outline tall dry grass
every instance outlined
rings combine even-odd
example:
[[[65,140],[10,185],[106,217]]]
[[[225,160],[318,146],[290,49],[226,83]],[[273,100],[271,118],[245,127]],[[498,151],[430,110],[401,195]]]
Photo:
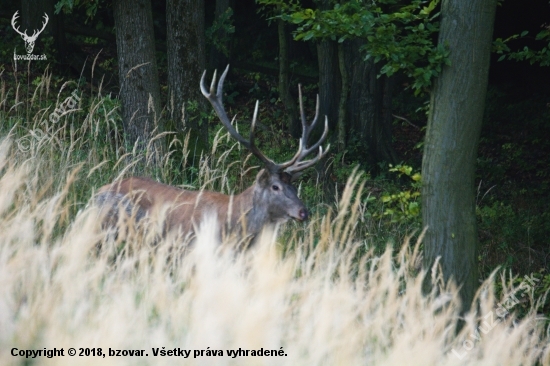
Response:
[[[125,250],[99,232],[95,207],[81,205],[76,216],[67,192],[82,183],[75,165],[66,167],[64,174],[49,170],[48,156],[19,151],[10,136],[0,142],[0,364],[73,365],[141,364],[238,365],[521,365],[550,364],[549,334],[536,319],[536,308],[526,319],[518,320],[511,314],[497,322],[495,311],[498,301],[492,291],[493,277],[483,284],[476,300],[475,313],[466,314],[464,328],[456,335],[459,305],[456,288],[442,283],[431,294],[423,295],[421,288],[424,273],[418,269],[420,251],[418,245],[406,242],[398,253],[389,247],[380,257],[364,246],[367,241],[358,236],[361,180],[356,175],[350,179],[334,213],[314,218],[303,231],[290,236],[292,250],[282,251],[275,232],[266,232],[253,250],[241,254],[224,249],[228,243],[218,243],[214,234],[217,223],[207,218],[203,221],[194,250],[180,256],[181,246],[173,237],[154,244],[141,237],[125,244],[134,250]],[[70,348],[101,348],[104,354],[111,349],[142,349],[147,357],[67,357]],[[221,351],[223,356],[157,357],[153,356],[153,348]],[[10,355],[13,348],[22,350],[64,348],[65,357],[27,359]],[[231,358],[227,350],[284,350],[284,356],[254,356]],[[477,327],[489,320],[487,314],[493,314],[493,326],[486,333]],[[36,152],[48,150],[47,144]]]
[[[177,154],[184,166],[189,154],[188,141],[174,142],[168,155],[156,158],[149,149],[122,146],[117,122],[116,101],[103,94],[100,86],[75,110],[68,111],[54,124],[47,116],[79,85],[53,79],[48,71],[34,81],[15,72],[13,89],[2,78],[0,88],[0,315],[0,365],[23,364],[92,364],[163,364],[390,365],[550,365],[549,332],[537,318],[535,307],[525,319],[515,319],[512,306],[507,317],[497,318],[498,306],[517,290],[505,284],[504,298],[495,300],[492,289],[495,278],[489,278],[481,287],[474,307],[476,311],[460,319],[457,290],[441,281],[431,294],[423,295],[421,288],[424,273],[419,270],[419,244],[405,242],[400,250],[389,247],[380,255],[375,254],[373,236],[385,237],[384,228],[364,215],[368,208],[361,198],[362,180],[355,174],[328,213],[314,217],[305,228],[289,225],[284,233],[265,233],[256,247],[245,253],[232,253],[230,243],[218,243],[212,234],[216,223],[206,218],[194,249],[189,252],[174,236],[158,242],[140,235],[125,243],[113,241],[98,229],[96,208],[86,204],[95,189],[121,175],[144,174],[172,184],[186,171],[175,173],[171,162]],[[203,157],[195,187],[236,193],[245,187],[249,163],[235,160],[234,146],[224,133],[216,134],[210,158]],[[146,357],[68,357],[69,347],[94,349],[144,350]],[[153,348],[196,350],[222,350],[224,356],[154,357]],[[13,348],[23,350],[64,349],[65,357],[28,359],[10,354]],[[285,356],[254,356],[231,358],[227,350],[282,350]],[[465,326],[456,334],[461,320]]]

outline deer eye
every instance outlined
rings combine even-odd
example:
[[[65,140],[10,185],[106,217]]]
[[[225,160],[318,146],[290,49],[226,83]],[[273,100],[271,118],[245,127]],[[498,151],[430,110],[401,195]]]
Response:
[[[277,191],[281,188],[277,185],[273,185],[272,188],[274,191]]]

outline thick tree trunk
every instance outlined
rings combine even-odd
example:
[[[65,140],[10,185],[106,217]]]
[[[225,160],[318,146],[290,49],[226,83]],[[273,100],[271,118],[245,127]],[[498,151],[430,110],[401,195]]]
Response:
[[[341,90],[341,80],[339,70],[337,47],[336,41],[320,41],[317,46],[318,54],[319,78],[320,116],[327,115],[330,130],[334,131],[336,127],[338,119],[338,108]]]
[[[439,43],[449,45],[451,66],[445,67],[434,86],[431,97],[430,113],[422,167],[423,184],[422,189],[422,208],[423,224],[428,227],[424,242],[424,265],[428,270],[439,256],[445,280],[453,279],[460,285],[464,311],[469,308],[478,285],[477,253],[478,241],[475,212],[474,177],[476,157],[484,110],[496,0],[443,0],[441,12],[442,16]],[[426,290],[430,289],[429,279],[426,283]]]
[[[283,20],[279,19],[277,24],[278,28],[279,50],[279,84],[278,82],[279,95],[284,106],[286,114],[287,123],[286,123],[288,130],[294,138],[299,138],[301,134],[301,126],[298,117],[299,116],[297,104],[295,99],[290,91],[290,68],[289,45],[289,36],[286,24]]]
[[[337,41],[323,40],[317,43],[317,53],[319,73],[319,118],[324,119],[325,115],[328,119],[329,129],[334,140],[335,133],[340,115],[338,115],[342,84],[339,69],[338,46]],[[333,166],[328,159],[323,159],[322,166],[318,163],[317,171],[320,176],[320,180],[323,184],[323,190],[326,197],[334,197],[335,188],[331,177]],[[319,5],[320,9],[329,9],[332,5],[329,0],[320,0]],[[317,127],[320,135],[321,128]],[[319,123],[320,127],[324,124]]]
[[[338,110],[341,92],[341,82],[339,68],[337,46],[336,41],[322,41],[317,44],[317,48],[319,69],[319,118],[324,119],[324,115],[328,117],[329,129],[333,137],[337,135],[333,133],[335,132],[338,121]],[[317,171],[320,176],[320,181],[323,182],[323,190],[326,197],[334,197],[335,191],[334,183],[331,179],[331,172],[333,168],[333,164],[328,165],[328,160],[323,158],[323,165],[317,167]],[[321,128],[317,127],[319,135],[322,132]],[[323,123],[319,123],[318,126],[323,126]]]
[[[338,108],[340,100],[341,86],[341,79],[339,69],[338,46],[337,41],[323,40],[317,43],[317,51],[319,74],[319,88],[320,110],[320,116],[327,116],[330,130],[335,131],[338,121]],[[318,7],[322,10],[328,10],[333,6],[330,0],[321,0]]]
[[[391,102],[393,90],[393,81],[385,76],[378,77],[380,67],[371,60],[364,61],[360,51],[363,41],[352,41],[346,48],[346,64],[349,71],[350,85],[350,96],[348,104],[348,119],[349,129],[354,130],[361,140],[367,147],[367,155],[364,160],[373,172],[377,171],[379,162],[395,163],[398,159],[392,144],[391,126],[392,122],[391,111]]]
[[[155,51],[151,5],[149,0],[115,0],[113,3],[116,31],[118,64],[123,123],[126,143],[131,150],[138,139],[141,150],[146,148],[155,131],[157,133],[162,131],[159,121],[161,111],[160,94]],[[160,149],[161,145],[159,140],[154,148]]]
[[[208,125],[206,121],[202,121],[200,112],[206,110],[206,100],[200,91],[200,80],[205,67],[204,1],[200,0],[167,0],[167,46],[169,94],[169,109],[175,128],[190,134],[190,149],[196,153],[192,159],[198,158],[203,151],[207,150],[208,142]]]

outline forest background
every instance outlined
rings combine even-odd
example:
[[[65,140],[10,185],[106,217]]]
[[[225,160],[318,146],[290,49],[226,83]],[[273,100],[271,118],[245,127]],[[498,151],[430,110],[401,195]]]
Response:
[[[303,84],[308,115],[312,115],[316,93],[320,94],[322,114],[328,115],[331,132],[332,153],[326,161],[304,176],[300,195],[321,216],[344,189],[347,179],[358,165],[366,180],[363,200],[369,204],[363,218],[372,223],[365,230],[365,240],[382,254],[388,242],[401,243],[408,234],[419,235],[423,228],[422,181],[427,178],[422,169],[431,91],[443,68],[450,66],[448,49],[438,44],[441,3],[434,1],[382,1],[379,10],[360,1],[342,2],[339,9],[330,1],[289,2],[241,0],[151,2],[71,0],[27,1],[5,1],[0,13],[1,136],[14,133],[31,145],[41,133],[47,133],[33,116],[55,99],[63,101],[76,88],[89,106],[99,97],[98,108],[108,115],[93,131],[79,131],[104,136],[73,154],[75,159],[86,158],[88,148],[103,151],[105,146],[118,146],[117,154],[148,146],[154,133],[167,132],[154,142],[160,151],[169,151],[178,142],[185,142],[190,156],[173,150],[166,169],[137,168],[135,172],[153,177],[173,185],[195,185],[203,156],[223,154],[223,149],[212,151],[220,127],[199,92],[198,81],[203,70],[220,70],[231,64],[225,92],[226,107],[239,117],[240,128],[246,131],[255,100],[260,100],[260,140],[264,150],[275,160],[287,159],[298,135],[297,84]],[[494,24],[487,90],[475,167],[475,245],[453,253],[456,258],[471,252],[475,259],[475,278],[487,278],[493,270],[510,271],[519,278],[533,274],[545,284],[537,290],[542,295],[550,286],[550,163],[550,109],[548,32],[550,7],[547,1],[506,1],[498,3]],[[22,40],[11,25],[14,13],[19,10],[21,29],[39,29],[45,12],[49,14],[49,25],[36,41],[34,54],[47,54],[48,61],[14,61],[14,52],[25,53]],[[112,180],[118,155],[73,192],[74,213],[85,204],[94,189]],[[125,74],[145,57],[150,66],[141,80],[144,93],[134,83],[123,86]],[[354,16],[362,8],[382,19],[371,32],[355,29]],[[140,106],[151,104],[145,113],[153,123],[132,130],[130,122]],[[137,49],[123,49],[120,30],[144,37]],[[233,187],[242,187],[251,182],[255,173],[239,174],[235,170],[229,176]],[[78,125],[58,136],[68,143],[78,137]],[[47,87],[52,94],[39,102],[30,97]],[[129,11],[135,2],[150,10],[145,16]],[[228,161],[242,159],[242,152],[232,151]],[[411,42],[408,47],[396,41],[392,52],[388,39]],[[121,55],[135,62],[123,70]],[[460,266],[451,270],[459,278]],[[64,117],[79,118],[77,111]],[[76,80],[74,86],[65,86],[68,80]],[[542,309],[549,311],[548,301]]]

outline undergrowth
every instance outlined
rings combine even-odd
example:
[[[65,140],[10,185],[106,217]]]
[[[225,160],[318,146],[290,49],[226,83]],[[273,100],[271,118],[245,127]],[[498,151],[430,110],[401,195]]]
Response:
[[[545,303],[546,278],[518,278],[508,273],[492,274],[480,287],[471,312],[461,317],[458,292],[452,283],[444,283],[436,269],[428,274],[421,270],[421,237],[419,229],[412,244],[408,235],[418,228],[413,195],[401,196],[381,183],[351,169],[331,201],[318,202],[319,182],[313,173],[300,184],[300,191],[315,212],[308,224],[288,224],[277,233],[265,233],[256,248],[246,253],[234,253],[212,235],[217,224],[209,219],[202,224],[194,250],[184,255],[181,243],[170,237],[153,243],[148,237],[137,237],[127,244],[133,250],[121,250],[99,230],[95,208],[88,202],[97,188],[122,176],[143,175],[188,189],[207,189],[229,193],[242,191],[255,179],[254,162],[223,130],[216,130],[210,155],[199,157],[200,165],[189,168],[189,142],[166,133],[158,136],[171,142],[168,154],[159,156],[154,149],[125,146],[118,115],[118,102],[98,86],[91,89],[77,82],[58,80],[47,71],[39,77],[14,75],[16,88],[7,87],[4,74],[0,88],[0,305],[0,347],[4,349],[83,348],[144,349],[148,355],[138,362],[146,364],[168,364],[174,360],[153,356],[152,348],[223,351],[222,358],[191,357],[180,361],[185,364],[217,363],[224,364],[346,364],[491,365],[550,364],[549,331],[540,312]],[[226,351],[238,349],[256,350],[261,349],[284,350],[285,356],[230,358]],[[74,108],[65,110],[58,119],[49,116],[75,92],[79,99]],[[1,352],[1,364],[25,364],[27,360]],[[74,359],[67,357],[54,359],[38,358],[35,363],[74,364]],[[422,294],[422,284],[424,275],[434,276],[432,293]],[[392,220],[392,214],[401,209],[407,220]],[[97,359],[81,357],[77,363],[98,364]],[[133,364],[135,360],[128,358],[115,362]]]

